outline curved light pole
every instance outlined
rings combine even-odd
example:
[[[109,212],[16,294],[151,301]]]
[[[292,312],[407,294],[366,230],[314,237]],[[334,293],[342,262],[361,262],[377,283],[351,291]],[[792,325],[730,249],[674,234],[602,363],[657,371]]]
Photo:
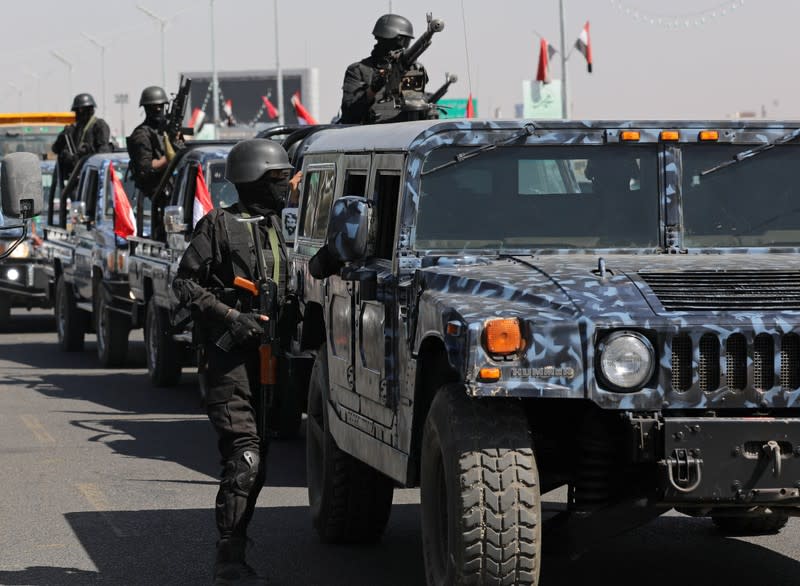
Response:
[[[73,71],[73,63],[68,60],[61,54],[55,50],[51,50],[50,53],[54,58],[63,64],[68,68],[68,91],[71,98],[74,94],[73,93],[72,77]]]
[[[98,40],[85,32],[81,34],[100,50],[101,60],[101,77],[102,99],[102,117],[105,118],[106,98],[106,87],[105,64],[105,51],[108,46],[103,44]]]
[[[162,18],[144,6],[137,4],[137,8],[160,25],[161,49],[162,84],[162,86],[166,91],[166,72],[165,49],[165,28],[169,21],[169,19]]]

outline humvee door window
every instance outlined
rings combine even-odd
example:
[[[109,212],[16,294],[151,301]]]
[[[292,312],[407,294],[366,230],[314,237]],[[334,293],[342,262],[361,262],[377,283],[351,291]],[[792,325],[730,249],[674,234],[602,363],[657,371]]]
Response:
[[[400,187],[400,176],[398,172],[384,172],[378,171],[376,178],[376,202],[378,222],[376,237],[375,257],[392,260],[395,228]]]
[[[303,200],[303,208],[300,220],[299,236],[309,238],[324,238],[327,230],[327,223],[334,192],[335,182],[334,169],[310,170],[305,183],[305,192]]]
[[[366,172],[353,172],[347,171],[345,179],[345,183],[343,191],[344,195],[366,196],[367,178]]]
[[[84,188],[81,194],[81,200],[85,202],[86,208],[86,218],[95,218],[98,183],[98,170],[93,168],[87,168],[85,172],[86,176],[84,180]]]
[[[501,249],[617,247],[655,247],[658,242],[658,168],[656,145],[625,146],[587,145],[583,146],[549,146],[501,147],[427,175],[424,170],[436,167],[465,151],[465,147],[445,147],[432,151],[424,163],[416,235],[416,247],[426,249],[482,248]]]
[[[682,193],[684,228],[684,244],[687,248],[730,247],[799,246],[800,240],[800,188],[795,171],[800,150],[797,145],[781,145],[750,159],[744,164],[730,165],[703,176],[702,172],[746,150],[743,145],[683,145],[682,152]]]

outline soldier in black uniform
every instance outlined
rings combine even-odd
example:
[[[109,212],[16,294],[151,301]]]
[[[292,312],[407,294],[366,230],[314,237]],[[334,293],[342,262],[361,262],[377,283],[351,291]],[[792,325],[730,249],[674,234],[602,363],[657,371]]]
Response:
[[[372,32],[377,41],[369,57],[352,64],[347,68],[344,79],[340,123],[345,124],[368,124],[373,122],[370,116],[370,109],[380,91],[384,88],[386,80],[381,70],[386,69],[387,57],[392,51],[407,49],[414,35],[411,22],[402,16],[386,13],[377,20]],[[413,65],[418,68],[424,72],[424,68],[418,64]]]
[[[75,113],[76,121],[63,129],[52,146],[52,150],[58,157],[61,179],[66,180],[72,172],[77,162],[83,157],[90,154],[109,152],[113,149],[110,140],[110,132],[108,124],[101,118],[95,116],[96,103],[91,95],[87,93],[81,93],[74,97],[71,110]]]
[[[216,502],[216,519],[219,532],[215,570],[215,584],[259,584],[258,578],[245,561],[246,531],[266,475],[257,426],[258,356],[259,335],[266,319],[255,297],[232,286],[234,278],[239,276],[255,282],[259,274],[259,261],[268,275],[278,283],[278,302],[284,300],[287,269],[287,251],[280,226],[280,215],[289,191],[290,164],[285,150],[276,142],[266,139],[249,139],[236,144],[228,154],[225,175],[237,188],[240,200],[230,207],[212,210],[197,224],[190,244],[182,258],[173,287],[181,303],[193,310],[194,322],[206,350],[207,412],[218,436],[218,445],[224,469]],[[227,330],[236,344],[229,352],[223,350],[215,344]],[[248,226],[258,229],[265,249],[261,257],[253,250],[255,240]],[[264,216],[258,224],[245,224],[236,218]]]

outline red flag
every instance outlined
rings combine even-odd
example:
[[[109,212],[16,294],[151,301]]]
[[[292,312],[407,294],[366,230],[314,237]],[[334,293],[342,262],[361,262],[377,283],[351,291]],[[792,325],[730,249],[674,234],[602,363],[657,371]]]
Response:
[[[194,108],[192,112],[188,127],[199,130],[204,124],[205,112],[198,108]]]
[[[202,166],[198,165],[197,170],[195,195],[193,204],[192,225],[193,229],[201,218],[213,209],[213,204],[208,187],[203,174]]]
[[[466,118],[474,118],[475,114],[472,94],[470,92],[468,99],[468,101],[466,107]]]
[[[127,239],[128,237],[136,235],[136,225],[132,208],[127,195],[121,182],[114,169],[113,162],[109,166],[109,171],[113,189],[114,221],[114,232],[117,236]]]
[[[236,124],[235,119],[233,115],[232,105],[232,101],[233,100],[229,99],[224,102],[223,107],[223,111],[227,118],[227,122],[228,126],[232,126]]]
[[[262,100],[269,118],[272,119],[278,118],[279,114],[277,108],[273,105],[268,96],[262,96]]]
[[[543,38],[540,39],[540,52],[538,64],[536,80],[544,83],[548,83],[551,81],[550,76],[549,61],[555,54],[558,51]]]
[[[592,71],[592,55],[590,37],[590,25],[588,20],[584,26],[579,36],[575,43],[575,48],[584,55],[587,62],[587,69],[590,74]]]
[[[291,102],[295,110],[299,123],[304,124],[313,125],[318,124],[317,120],[313,117],[303,105],[300,100],[300,92],[298,91],[292,95]]]

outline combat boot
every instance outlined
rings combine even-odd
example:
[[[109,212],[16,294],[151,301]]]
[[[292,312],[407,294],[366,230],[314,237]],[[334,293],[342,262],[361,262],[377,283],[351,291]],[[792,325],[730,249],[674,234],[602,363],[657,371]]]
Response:
[[[214,586],[261,586],[266,585],[266,580],[258,575],[253,568],[246,563],[245,556],[246,540],[241,538],[220,539],[217,545],[217,553],[214,568]]]

